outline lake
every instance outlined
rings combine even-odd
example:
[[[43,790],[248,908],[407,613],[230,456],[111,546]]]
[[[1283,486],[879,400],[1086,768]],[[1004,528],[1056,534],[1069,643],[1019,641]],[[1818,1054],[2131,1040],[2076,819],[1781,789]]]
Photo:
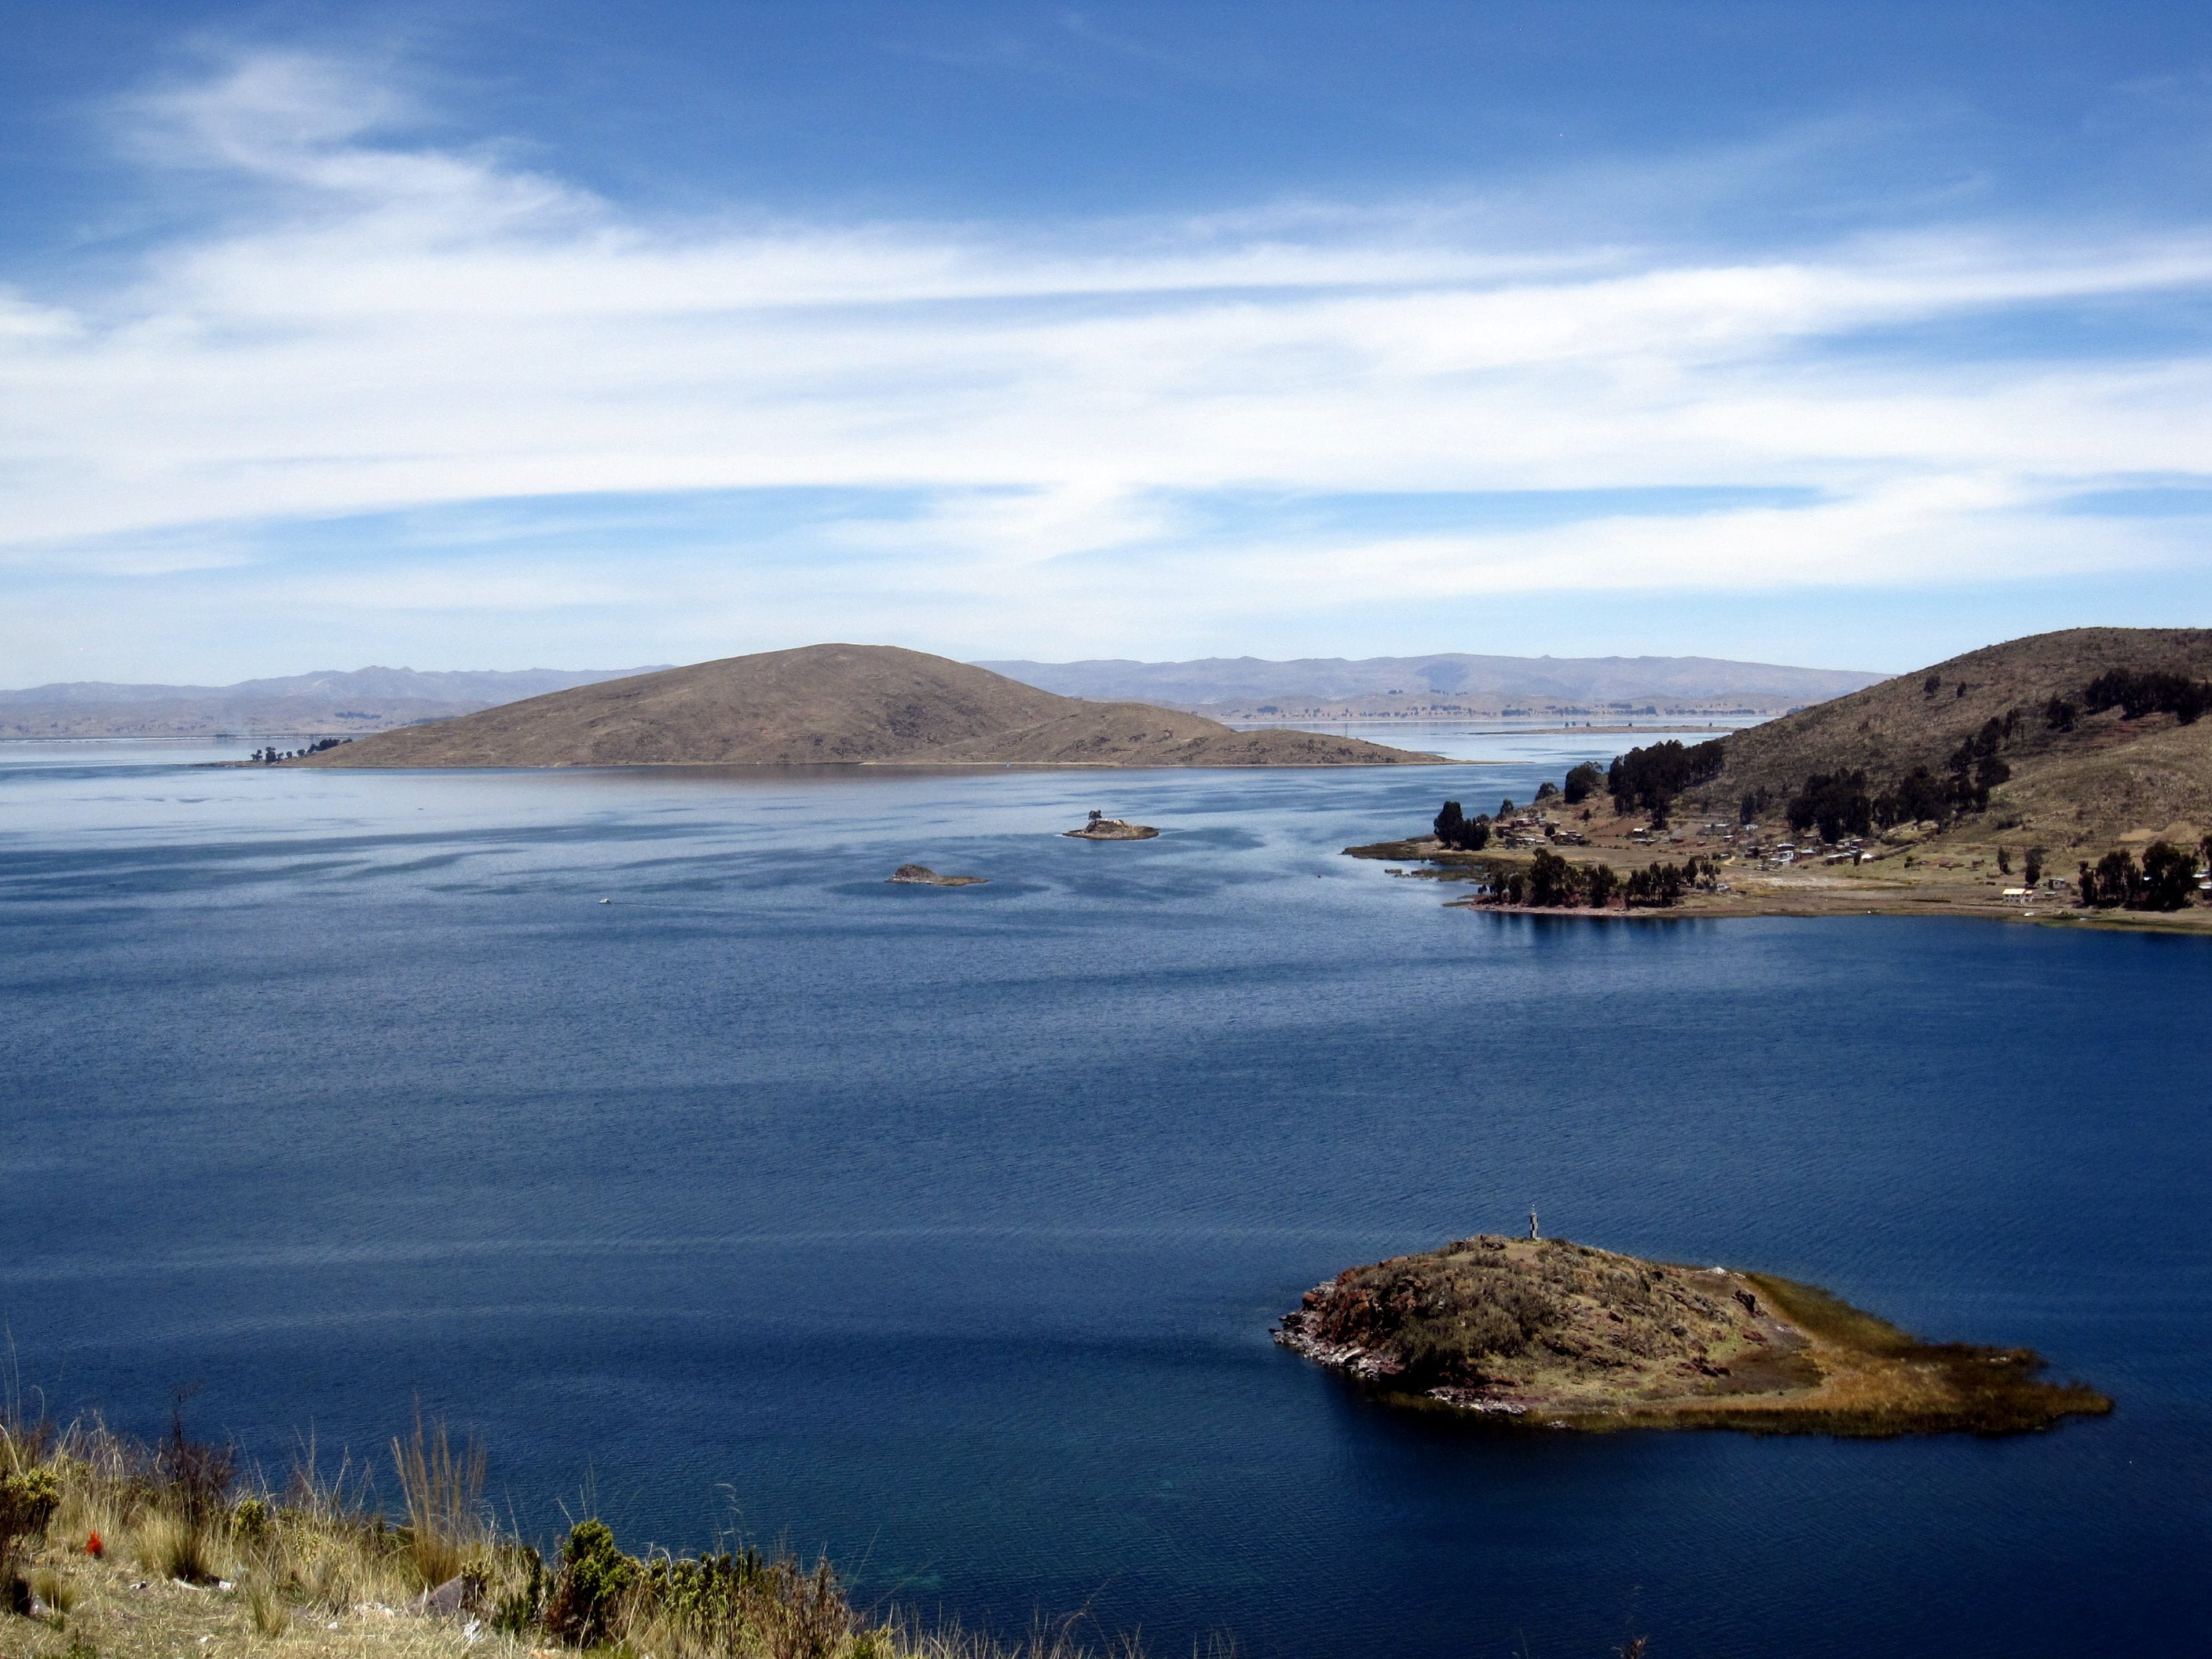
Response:
[[[230,1435],[279,1480],[301,1437],[373,1459],[421,1403],[487,1440],[497,1501],[538,1537],[593,1508],[632,1546],[707,1547],[728,1530],[834,1553],[864,1605],[890,1600],[1011,1632],[1076,1611],[1170,1656],[1224,1632],[1249,1656],[1599,1656],[1637,1633],[1667,1655],[2176,1653],[2197,1642],[2212,1521],[2212,1144],[2203,1048],[2212,947],[2202,940],[1890,918],[1593,924],[1472,914],[1337,850],[1422,825],[1447,793],[1486,809],[1618,741],[1568,732],[1467,738],[1451,769],[1262,773],[363,774],[201,769],[216,747],[119,744],[0,745],[0,1303],[27,1384],[150,1431],[181,1384],[202,1431]],[[1270,1343],[1271,1321],[1338,1268],[1480,1230],[1520,1230],[1532,1205],[1548,1231],[1633,1253],[1809,1279],[1926,1335],[2033,1346],[2117,1398],[2116,1415],[2021,1438],[1859,1442],[1698,1433],[1576,1436],[1407,1419]],[[1093,846],[1058,837],[1093,806],[1164,828],[1156,842]],[[907,860],[990,881],[951,891],[884,884]]]

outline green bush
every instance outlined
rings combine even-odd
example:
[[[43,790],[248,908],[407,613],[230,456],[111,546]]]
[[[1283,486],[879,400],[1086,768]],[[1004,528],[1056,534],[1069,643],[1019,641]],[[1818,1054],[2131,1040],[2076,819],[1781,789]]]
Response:
[[[60,1501],[61,1491],[58,1477],[51,1468],[37,1468],[0,1477],[0,1538],[11,1540],[33,1538],[43,1534]]]
[[[60,1500],[60,1483],[52,1470],[41,1467],[0,1476],[0,1594],[13,1587],[16,1557],[23,1543],[43,1534]]]
[[[274,1532],[274,1517],[267,1500],[257,1496],[249,1496],[237,1504],[232,1516],[233,1536],[243,1546],[252,1547],[267,1542]]]
[[[528,1572],[527,1583],[501,1601],[491,1617],[493,1629],[520,1638],[535,1627],[544,1610],[544,1573],[543,1559],[533,1547],[526,1548]]]
[[[611,1640],[624,1601],[639,1583],[640,1563],[617,1550],[612,1532],[602,1521],[588,1520],[575,1524],[562,1548],[562,1577],[545,1620],[548,1632],[564,1641],[585,1648]]]

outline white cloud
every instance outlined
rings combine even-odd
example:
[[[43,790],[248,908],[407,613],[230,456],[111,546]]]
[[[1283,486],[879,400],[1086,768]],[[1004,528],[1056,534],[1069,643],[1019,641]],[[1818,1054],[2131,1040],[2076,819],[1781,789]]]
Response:
[[[2212,237],[2080,240],[1982,232],[1855,242],[1772,261],[1675,264],[1617,247],[1490,246],[1465,208],[1292,208],[1212,219],[1016,233],[960,226],[647,222],[485,149],[441,149],[392,137],[422,113],[389,87],[325,60],[270,53],[130,106],[141,157],[240,181],[235,217],[155,251],[133,283],[102,295],[0,294],[0,550],[15,568],[90,574],[120,542],[220,544],[219,526],[493,499],[807,484],[920,488],[935,506],[909,523],[855,522],[823,535],[820,569],[751,570],[742,546],[626,573],[619,557],[559,579],[425,571],[412,547],[404,579],[300,578],[302,604],[464,609],[655,602],[781,617],[805,611],[804,581],[848,610],[963,605],[1024,615],[1141,616],[1172,568],[1184,612],[1227,617],[1376,598],[1547,588],[1775,588],[1808,580],[1887,585],[2160,564],[2179,556],[2170,527],[2052,519],[2043,501],[2112,475],[2199,469],[2212,444],[2212,364],[2201,356],[2040,362],[1832,349],[1838,333],[1974,320],[2023,304],[2151,300],[2212,283]],[[1569,489],[1687,484],[1809,486],[1825,504],[1453,535],[1177,540],[1163,492],[1254,488],[1316,492]],[[824,572],[865,555],[877,568],[860,584]],[[824,611],[805,633],[867,631]]]

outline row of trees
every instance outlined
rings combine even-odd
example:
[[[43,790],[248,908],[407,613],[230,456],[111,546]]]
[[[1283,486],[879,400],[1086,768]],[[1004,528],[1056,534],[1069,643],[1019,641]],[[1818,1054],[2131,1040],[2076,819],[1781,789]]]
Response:
[[[1467,817],[1459,801],[1447,800],[1431,823],[1437,838],[1444,849],[1481,852],[1488,844],[1492,831],[1492,820],[1486,815]]]
[[[2182,725],[2191,724],[2212,709],[2212,684],[2169,672],[2114,669],[2102,674],[2085,686],[2081,694],[2082,712],[2094,714],[2118,706],[2126,719],[2139,719],[2154,713],[2173,713]]]
[[[2083,905],[2103,908],[2118,908],[2152,911],[2172,911],[2186,907],[2195,896],[2198,853],[2212,860],[2212,836],[2207,836],[2195,854],[2160,840],[2146,848],[2140,866],[2125,848],[2106,854],[2094,867],[2083,861],[2078,874],[2078,900]]]
[[[254,763],[269,764],[325,751],[353,740],[349,738],[329,737],[319,740],[301,750],[281,751],[272,746],[254,750],[249,758]]]
[[[1863,769],[1843,773],[1811,775],[1802,790],[1785,805],[1784,814],[1793,832],[1802,836],[1816,828],[1823,842],[1834,842],[1848,834],[1869,835],[1873,826],[1873,805]]]
[[[1719,870],[1712,861],[1692,858],[1684,864],[1660,863],[1631,872],[1625,879],[1607,864],[1575,864],[1547,850],[1539,849],[1528,867],[1497,867],[1489,872],[1492,900],[1500,904],[1540,908],[1606,908],[1618,899],[1625,908],[1665,907],[1676,904],[1688,890],[1715,885]]]
[[[1954,816],[1987,810],[1992,789],[2008,781],[2013,773],[2000,751],[2018,738],[2027,715],[2016,707],[1964,738],[1948,757],[1948,777],[1918,768],[1887,791],[1872,793],[1863,771],[1813,775],[1784,809],[1793,830],[1802,835],[1817,828],[1824,841],[1833,842],[1844,834],[1869,834],[1870,828],[1925,821],[1944,823]],[[2087,683],[2075,699],[2053,696],[2044,707],[2045,725],[2052,731],[2072,732],[2081,716],[2118,708],[2130,720],[2160,712],[2174,714],[2184,725],[2212,710],[2212,684],[2161,671],[2114,669]],[[1753,792],[1742,800],[1741,822],[1753,822],[1768,804],[1763,792]]]
[[[1711,781],[1720,774],[1725,763],[1724,739],[1715,738],[1689,747],[1673,738],[1648,747],[1635,748],[1613,760],[1605,777],[1617,811],[1624,814],[1638,811],[1649,812],[1655,825],[1662,825],[1673,800],[1685,790]]]
[[[1995,752],[1994,744],[2001,741],[2005,722],[1992,719],[1978,736],[1966,740],[1952,756],[1949,775],[1942,778],[1919,766],[1887,791],[1873,794],[1864,770],[1809,775],[1803,787],[1784,805],[1784,814],[1794,833],[1802,836],[1816,830],[1823,841],[1832,843],[1847,835],[1866,836],[1875,830],[1922,822],[1947,823],[1954,816],[1987,809],[1991,790],[2011,777],[2010,766]],[[1767,802],[1763,791],[1745,796],[1741,821],[1753,823]]]

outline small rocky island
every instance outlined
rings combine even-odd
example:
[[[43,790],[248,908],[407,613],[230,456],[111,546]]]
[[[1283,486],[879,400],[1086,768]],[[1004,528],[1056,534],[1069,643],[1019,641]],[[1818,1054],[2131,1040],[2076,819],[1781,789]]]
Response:
[[[1062,832],[1065,836],[1097,841],[1127,841],[1155,838],[1161,833],[1155,828],[1104,817],[1102,811],[1093,809],[1085,825],[1079,829]]]
[[[1876,1437],[1958,1431],[1998,1434],[2044,1428],[2067,1416],[2109,1413],[2112,1401],[2081,1383],[2042,1381],[2043,1361],[2031,1351],[1923,1342],[1814,1287],[1763,1274],[1655,1262],[1559,1240],[1481,1236],[1347,1271],[1309,1292],[1274,1333],[1279,1343],[1359,1379],[1395,1403],[1487,1415],[1504,1421],[1568,1428],[1689,1427]]]
[[[939,887],[956,887],[985,884],[988,878],[975,876],[942,875],[926,866],[911,863],[900,866],[886,881],[892,884],[927,885]]]

